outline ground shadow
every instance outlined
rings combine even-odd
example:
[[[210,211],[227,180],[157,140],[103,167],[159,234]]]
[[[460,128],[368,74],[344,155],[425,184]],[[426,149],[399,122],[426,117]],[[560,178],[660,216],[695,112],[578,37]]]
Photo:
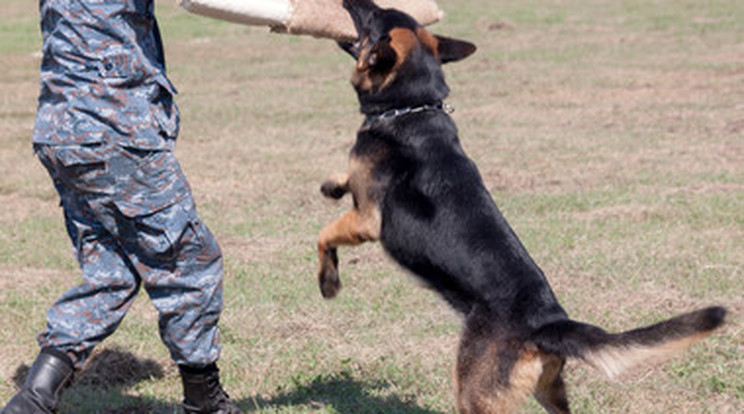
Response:
[[[161,364],[153,360],[136,358],[132,353],[116,348],[102,350],[93,355],[84,370],[76,374],[73,384],[64,392],[59,409],[60,414],[71,413],[133,414],[173,412],[173,404],[159,401],[155,399],[127,395],[127,389],[140,382],[165,377],[165,372]],[[30,369],[28,365],[22,364],[16,370],[12,378],[19,389],[23,385]]]
[[[294,381],[294,387],[269,398],[258,396],[243,399],[238,402],[246,414],[272,408],[286,410],[290,413],[292,407],[302,406],[304,412],[309,409],[331,408],[336,412],[343,414],[443,414],[443,412],[435,411],[417,406],[413,395],[389,395],[390,383],[380,380],[367,382],[356,380],[349,372],[344,371],[337,373],[319,376],[308,382]]]
[[[84,370],[77,374],[74,383],[63,395],[59,410],[59,414],[154,414],[180,412],[179,405],[151,398],[128,395],[127,390],[140,382],[165,377],[165,369],[157,361],[138,358],[129,352],[114,348],[102,350],[94,355]],[[392,384],[383,380],[364,381],[355,378],[346,370],[305,380],[295,378],[285,392],[281,390],[272,397],[258,396],[236,399],[244,413],[252,413],[267,409],[278,409],[292,413],[292,407],[302,407],[302,411],[327,408],[341,414],[445,414],[442,412],[420,407],[415,402],[415,396],[391,392]],[[13,380],[20,389],[30,368],[22,364],[16,370]]]

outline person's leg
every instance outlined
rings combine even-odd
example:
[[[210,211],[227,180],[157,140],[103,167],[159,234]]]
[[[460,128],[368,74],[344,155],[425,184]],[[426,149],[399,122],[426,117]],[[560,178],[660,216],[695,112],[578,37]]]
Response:
[[[140,285],[140,279],[124,252],[100,220],[102,204],[91,202],[100,198],[92,195],[108,193],[111,181],[107,176],[108,168],[96,152],[99,148],[73,146],[67,147],[38,146],[37,154],[49,173],[60,196],[64,210],[65,222],[82,274],[82,282],[62,295],[48,311],[46,328],[37,338],[42,351],[35,361],[23,387],[4,409],[2,413],[41,413],[52,412],[56,407],[61,390],[70,382],[75,369],[81,369],[95,346],[114,332],[130,307]]]
[[[51,307],[47,313],[47,326],[37,339],[41,348],[52,348],[64,351],[69,355],[76,369],[81,369],[96,345],[101,342],[115,331],[131,306],[140,286],[140,279],[132,265],[111,235],[94,222],[84,222],[82,216],[74,217],[76,213],[66,214],[68,229],[76,242],[76,250],[82,275],[82,282],[64,293]]]
[[[61,199],[67,231],[72,243],[82,275],[82,282],[62,295],[47,313],[47,328],[37,338],[41,348],[52,348],[67,352],[77,370],[81,369],[94,347],[115,331],[131,305],[138,291],[141,280],[136,270],[110,230],[112,208],[108,199],[115,192],[116,182],[109,165],[111,150],[108,146],[70,146],[66,147],[38,146],[37,155],[50,174]]]
[[[144,188],[150,199],[157,201],[162,195],[160,191],[170,190],[170,203],[154,203],[155,208],[135,208],[130,204],[122,204],[121,212],[126,211],[127,220],[122,220],[117,230],[123,246],[142,278],[144,286],[159,314],[159,325],[161,337],[179,367],[184,387],[184,408],[187,413],[240,413],[222,389],[216,364],[220,351],[218,322],[222,307],[222,255],[215,238],[199,218],[186,180],[174,155],[168,151],[125,151],[139,166],[141,174],[133,187],[143,182],[151,182],[150,188],[160,189],[154,193]],[[137,189],[132,187],[132,194],[137,193]]]
[[[147,216],[137,218],[137,229],[140,234],[146,229],[147,237],[153,242],[156,233],[161,240],[155,244],[165,248],[145,251],[142,245],[138,246],[138,251],[130,252],[130,259],[141,273],[145,289],[159,313],[159,326],[161,337],[171,354],[172,359],[178,364],[194,367],[205,367],[217,361],[220,353],[218,321],[222,310],[222,257],[221,252],[212,234],[196,215],[191,202],[183,201]]]

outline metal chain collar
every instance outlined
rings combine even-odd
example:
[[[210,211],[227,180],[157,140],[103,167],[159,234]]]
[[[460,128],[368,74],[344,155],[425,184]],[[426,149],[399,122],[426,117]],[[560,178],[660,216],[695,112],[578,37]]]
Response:
[[[392,109],[384,112],[378,115],[368,115],[365,121],[365,124],[369,124],[376,121],[382,122],[389,121],[401,116],[420,112],[428,110],[441,110],[448,114],[454,112],[454,107],[444,102],[440,102],[436,104],[429,104],[416,107],[408,107]]]

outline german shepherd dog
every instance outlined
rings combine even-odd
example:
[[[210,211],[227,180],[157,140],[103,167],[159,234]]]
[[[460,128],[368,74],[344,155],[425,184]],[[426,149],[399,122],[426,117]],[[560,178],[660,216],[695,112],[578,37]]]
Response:
[[[716,306],[684,314],[651,326],[614,334],[597,327],[570,319],[557,300],[540,268],[536,265],[493,201],[473,161],[469,159],[459,143],[457,130],[443,102],[449,91],[443,77],[442,64],[463,59],[476,51],[472,43],[431,34],[408,15],[397,10],[379,8],[370,0],[343,0],[343,4],[352,17],[358,34],[358,40],[338,44],[357,61],[351,82],[358,95],[362,113],[366,116],[351,152],[348,172],[322,184],[321,193],[336,200],[349,191],[353,195],[353,209],[321,230],[318,243],[320,291],[325,298],[334,298],[341,286],[338,271],[337,247],[379,240],[390,256],[436,291],[464,318],[454,376],[457,409],[461,413],[512,413],[533,393],[540,404],[550,413],[570,412],[562,372],[567,357],[582,359],[612,377],[635,365],[676,352],[707,336],[724,322],[726,310]]]

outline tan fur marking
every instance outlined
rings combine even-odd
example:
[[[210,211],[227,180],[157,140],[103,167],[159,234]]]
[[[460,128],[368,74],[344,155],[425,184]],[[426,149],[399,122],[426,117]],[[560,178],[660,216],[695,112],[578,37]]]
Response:
[[[543,362],[543,372],[538,382],[536,391],[546,390],[554,380],[561,372],[562,362],[559,357],[547,354],[541,354],[541,359]]]
[[[337,220],[326,226],[321,230],[319,238],[319,245],[328,248],[333,248],[342,245],[356,245],[361,243],[365,238],[361,235],[364,231],[362,227],[362,221],[358,210],[353,210],[348,212]]]
[[[551,414],[567,414],[570,412],[566,407],[568,403],[565,386],[561,378],[560,378],[564,364],[564,360],[558,356],[542,353],[540,355],[543,365],[543,371],[537,383],[534,395],[539,403]]]
[[[396,67],[400,66],[408,57],[413,49],[417,46],[419,42],[417,37],[411,30],[402,28],[394,28],[389,33],[390,39],[390,45],[397,53]]]
[[[369,75],[369,69],[367,63],[366,64],[369,53],[369,50],[364,50],[360,55],[358,62],[357,67],[352,77],[351,82],[354,86],[366,91],[370,91],[373,87],[373,83]]]
[[[349,173],[336,173],[332,175],[331,175],[329,179],[332,180],[338,184],[338,185],[343,186],[347,185],[349,181]]]
[[[324,227],[320,232],[317,245],[319,269],[318,274],[324,296],[329,297],[335,296],[335,292],[341,287],[338,278],[338,271],[332,259],[335,255],[334,249],[343,245],[358,245],[367,241],[374,241],[379,240],[381,229],[381,214],[372,189],[374,183],[372,172],[377,158],[383,155],[376,153],[375,157],[367,158],[351,157],[349,163],[349,173],[343,176],[337,176],[330,180],[348,188],[354,199],[354,207],[343,216]],[[323,289],[323,285],[330,285],[329,289]]]
[[[509,413],[516,412],[524,403],[527,398],[534,392],[539,379],[543,370],[543,364],[541,359],[536,357],[535,351],[527,351],[523,355],[516,363],[510,373],[509,380],[509,388],[502,391],[500,389],[497,397],[493,399],[492,408],[488,413]]]
[[[350,172],[347,179],[355,201],[355,208],[337,220],[322,229],[319,238],[319,248],[332,248],[342,245],[356,245],[366,241],[379,240],[381,215],[376,204],[371,198],[368,190],[372,180],[370,165],[352,156],[350,163]]]
[[[340,186],[344,187],[348,185],[349,175],[348,173],[335,173],[329,177],[328,181],[331,181],[335,183]]]
[[[587,353],[585,360],[604,373],[610,378],[614,378],[620,375],[624,372],[642,364],[653,363],[657,363],[662,361],[679,353],[693,344],[701,340],[709,335],[712,331],[707,331],[679,339],[665,342],[651,346],[635,345],[626,347],[618,346],[612,347],[608,346],[593,352]]]
[[[434,56],[438,58],[439,54],[438,50],[439,42],[436,37],[426,30],[422,28],[417,28],[416,34],[420,40],[434,55]]]
[[[498,361],[498,349],[500,344],[494,342],[489,345],[489,351],[485,352],[478,361],[467,361],[464,365],[459,367],[455,381],[458,410],[459,414],[507,414],[516,412],[535,389],[543,370],[543,360],[539,355],[534,347],[530,346],[522,351],[509,373],[507,385],[499,384],[493,381],[494,375],[498,375],[499,364],[505,361]]]
[[[414,33],[407,29],[399,28],[394,28],[389,32],[391,48],[396,52],[396,63],[378,87],[381,90],[387,87],[395,78],[398,69],[408,57],[413,49],[417,46],[418,40]]]
[[[365,45],[360,53],[356,70],[352,78],[352,84],[363,90],[370,91],[375,88],[381,90],[385,88],[394,80],[398,69],[408,57],[413,49],[418,46],[420,39],[417,34],[408,29],[402,28],[394,28],[388,33],[390,37],[390,47],[396,52],[396,62],[388,73],[374,79],[370,75],[368,62],[372,49]],[[437,40],[433,36],[424,31],[424,36],[429,35],[428,42],[432,39]]]
[[[368,60],[370,52],[369,43],[369,37],[365,37],[361,43],[359,55],[357,62],[356,68],[352,76],[351,81],[352,85],[363,90],[371,90],[373,86],[372,82],[368,74],[369,69]]]
[[[379,209],[377,200],[373,199],[372,189],[373,183],[372,170],[376,161],[368,159],[360,159],[356,157],[351,157],[349,164],[349,186],[354,198],[355,207],[359,210],[363,220],[363,226],[366,230],[371,240],[378,240],[380,235],[381,215]]]

